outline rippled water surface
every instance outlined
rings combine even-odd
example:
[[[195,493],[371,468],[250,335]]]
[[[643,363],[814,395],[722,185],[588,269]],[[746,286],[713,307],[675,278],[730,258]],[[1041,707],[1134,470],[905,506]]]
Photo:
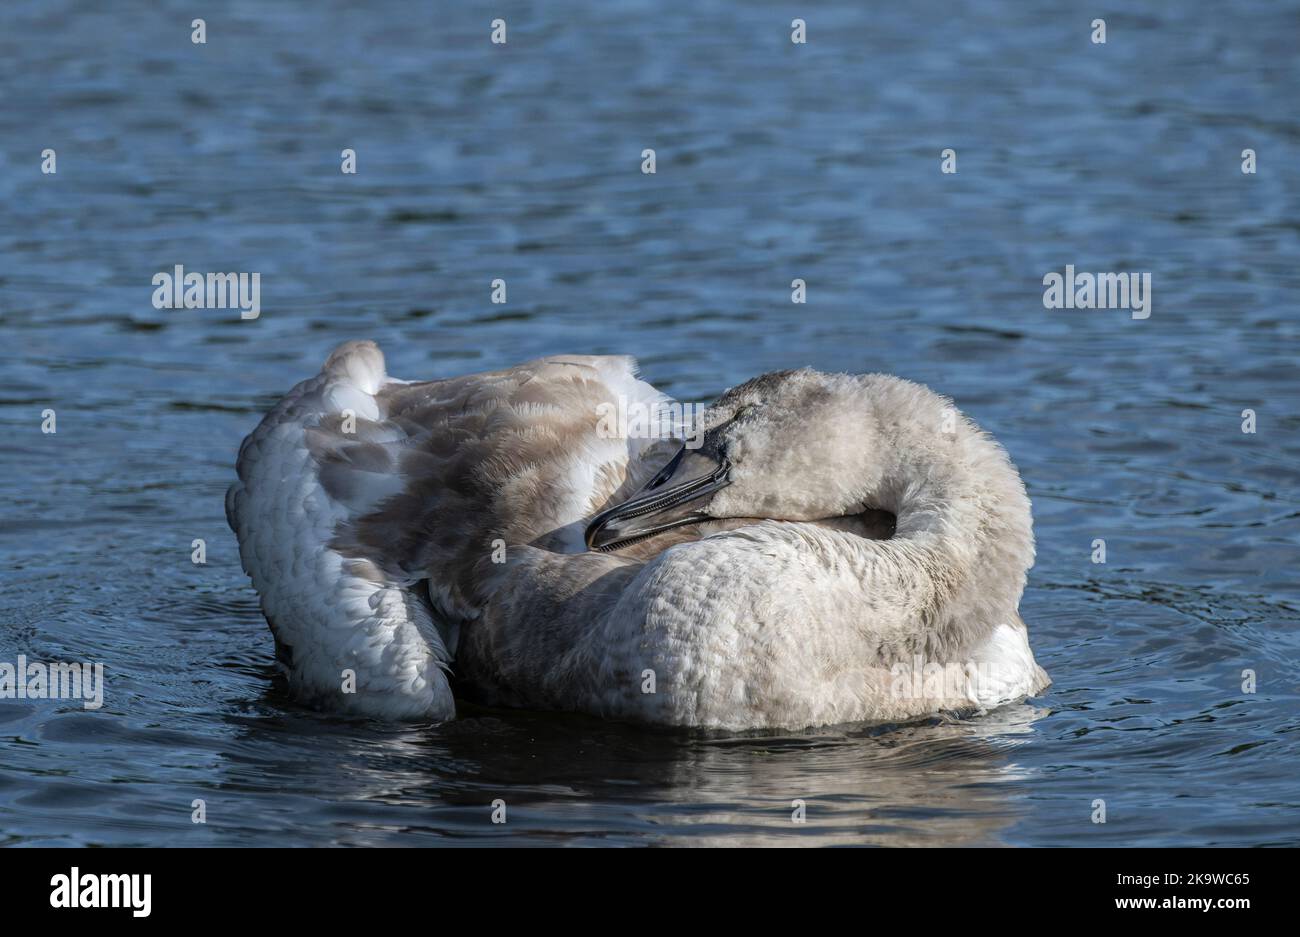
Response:
[[[3,318],[0,659],[105,661],[106,706],[88,713],[75,702],[0,701],[0,842],[37,844],[834,843],[894,844],[1300,844],[1300,585],[1300,417],[1297,402],[1300,115],[1295,3],[1144,3],[1107,17],[1108,43],[1088,42],[1090,13],[1071,3],[781,5],[704,0],[669,12],[661,3],[443,5],[236,2],[197,12],[192,4],[11,2],[0,5],[0,314]],[[503,366],[546,353],[636,353],[645,377],[684,400],[704,400],[751,375],[786,366],[890,371],[945,391],[1008,446],[1033,495],[1040,554],[1021,607],[1040,661],[1056,681],[1041,698],[965,722],[726,739],[638,729],[572,716],[470,710],[447,726],[391,726],[343,720],[296,708],[272,681],[272,644],[222,514],[237,444],[266,406],[347,338],[376,338],[398,377],[429,378]],[[1153,314],[1043,309],[1041,277],[1070,262],[1080,270],[1152,272]],[[195,271],[260,271],[263,314],[153,309],[151,276],[180,263]],[[808,44],[789,43],[791,16],[808,19]],[[508,20],[507,46],[487,42],[493,16]],[[208,44],[190,43],[192,16],[207,15]],[[507,279],[509,304],[489,303],[489,281]],[[942,148],[957,150],[958,174],[938,173]],[[339,173],[342,148],[356,149],[359,173]],[[494,798],[509,803],[508,824],[488,822]],[[208,542],[208,565],[190,563],[192,539]],[[808,304],[789,302],[794,277],[807,280]],[[658,173],[638,171],[645,147],[657,150]],[[39,431],[43,409],[57,410],[57,435]],[[1242,149],[1256,150],[1259,173],[1240,172]],[[44,148],[57,151],[57,174],[39,172]],[[807,823],[790,823],[791,800],[807,802]],[[207,801],[207,824],[191,823],[193,799]],[[1107,823],[1091,823],[1094,800],[1106,800]],[[1256,411],[1257,433],[1241,432],[1245,408]]]

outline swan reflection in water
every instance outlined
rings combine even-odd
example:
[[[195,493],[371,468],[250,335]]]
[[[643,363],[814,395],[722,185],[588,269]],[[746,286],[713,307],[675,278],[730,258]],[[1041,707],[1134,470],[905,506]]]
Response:
[[[270,795],[311,790],[319,813],[338,816],[334,824],[302,829],[318,842],[366,845],[492,844],[763,845],[997,846],[1020,815],[1030,779],[1014,757],[1047,709],[1016,703],[970,719],[939,718],[904,726],[837,727],[790,734],[729,734],[623,725],[579,715],[470,709],[456,721],[433,725],[397,725],[304,712],[272,689],[259,716],[232,717],[237,727],[223,760],[221,790],[238,808],[224,823],[283,824],[280,812],[260,818],[248,812],[267,800],[241,796],[252,791]],[[792,821],[795,800],[803,800],[805,823]],[[492,823],[495,802],[504,803],[504,823]]]

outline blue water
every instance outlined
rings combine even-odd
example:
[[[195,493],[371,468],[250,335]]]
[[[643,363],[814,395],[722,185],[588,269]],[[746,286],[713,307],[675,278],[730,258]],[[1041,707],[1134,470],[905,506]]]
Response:
[[[104,661],[106,705],[95,713],[72,701],[0,700],[0,842],[34,844],[722,843],[1300,845],[1300,433],[1296,368],[1300,348],[1299,7],[1278,2],[1124,4],[1125,14],[1045,2],[788,5],[749,2],[408,5],[397,2],[0,4],[0,314],[3,318],[0,659]],[[343,720],[296,707],[272,678],[272,643],[222,515],[238,442],[271,402],[347,338],[377,339],[395,376],[433,379],[555,353],[636,353],[649,381],[694,402],[762,371],[791,366],[898,373],[950,394],[1013,453],[1033,497],[1040,554],[1021,607],[1038,657],[1055,681],[1043,697],[969,721],[729,739],[640,729],[571,716],[476,710],[445,726],[395,726]],[[263,313],[153,309],[151,277],[180,263],[192,271],[260,271]],[[1042,276],[1072,263],[1081,271],[1150,271],[1153,314],[1043,308]],[[207,45],[190,43],[190,19],[207,14]],[[507,46],[488,42],[491,18],[508,20]],[[793,15],[808,19],[808,44],[789,43]],[[1107,16],[1107,44],[1088,41],[1095,15]],[[489,303],[492,279],[508,281],[508,304]],[[358,174],[339,172],[341,149],[357,150]],[[945,147],[957,151],[958,173],[938,172]],[[807,304],[789,302],[793,278],[807,281]],[[207,565],[191,564],[192,539],[207,541]],[[644,148],[657,150],[657,174],[639,172]],[[1242,149],[1257,151],[1258,173],[1240,172]],[[57,151],[57,174],[39,172],[44,148]],[[489,822],[495,798],[508,803],[507,824]],[[39,431],[44,409],[57,411],[57,434]],[[794,799],[806,801],[807,823],[790,822]],[[206,824],[190,822],[194,799],[206,801]],[[1107,563],[1092,563],[1093,540],[1105,539]]]

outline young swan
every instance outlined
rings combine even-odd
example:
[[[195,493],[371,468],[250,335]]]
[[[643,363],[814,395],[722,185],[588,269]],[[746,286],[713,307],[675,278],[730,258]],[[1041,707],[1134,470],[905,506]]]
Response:
[[[670,724],[740,729],[908,719],[946,710],[986,709],[1040,691],[1049,682],[1030,651],[1018,604],[1034,554],[1029,500],[1004,450],[940,397],[919,385],[883,375],[829,375],[803,369],[765,375],[728,392],[711,407],[702,447],[679,450],[636,496],[597,515],[586,530],[588,546],[610,555],[609,563],[524,547],[495,576],[483,617],[469,633],[460,658],[468,679],[495,689],[498,702],[589,711]],[[672,543],[682,528],[706,531],[722,522],[731,529],[655,551],[656,541]],[[881,530],[881,511],[894,516],[894,530]]]
[[[378,347],[362,341],[339,347],[317,376],[294,387],[244,443],[227,508],[294,692],[317,705],[388,718],[442,719],[454,716],[449,670],[463,692],[490,703],[576,711],[661,724],[740,729],[908,719],[946,710],[984,709],[1039,691],[1048,680],[1033,658],[1017,606],[1034,553],[1028,499],[1003,449],[925,387],[884,376],[829,375],[803,370],[764,375],[727,393],[710,408],[701,448],[608,437],[600,412],[612,402],[662,404],[664,397],[636,378],[631,359],[562,357],[439,382],[389,380]]]

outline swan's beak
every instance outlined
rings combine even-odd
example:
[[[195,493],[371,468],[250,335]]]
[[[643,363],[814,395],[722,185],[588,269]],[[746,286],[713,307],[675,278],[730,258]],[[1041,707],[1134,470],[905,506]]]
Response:
[[[630,500],[597,515],[587,527],[585,538],[589,549],[607,551],[673,528],[709,519],[708,515],[697,509],[703,501],[729,483],[730,464],[724,459],[707,454],[699,450],[689,451],[684,446],[642,491]]]

